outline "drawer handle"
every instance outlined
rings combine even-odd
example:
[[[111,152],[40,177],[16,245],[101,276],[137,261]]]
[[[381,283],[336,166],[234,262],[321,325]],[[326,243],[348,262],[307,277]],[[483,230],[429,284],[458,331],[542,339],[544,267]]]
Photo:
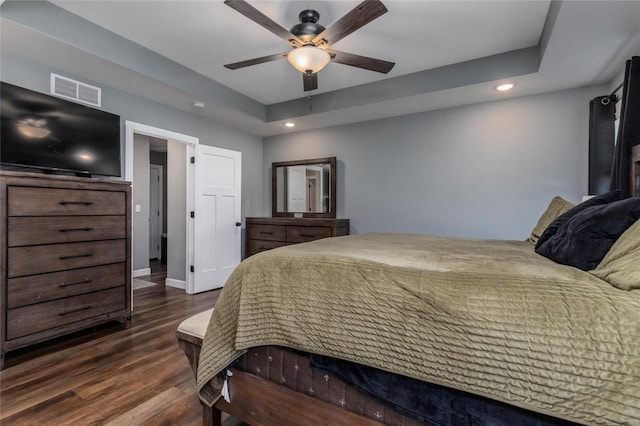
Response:
[[[302,234],[298,234],[302,237],[314,237],[317,235],[310,234],[306,234],[300,233]]]
[[[270,235],[274,233],[271,231],[260,231],[257,233],[261,234]]]
[[[75,308],[69,309],[63,309],[58,312],[58,316],[63,316],[69,314],[86,310],[91,309],[93,306],[89,304],[85,304],[85,305]]]
[[[63,232],[82,231],[91,231],[95,229],[92,227],[80,227],[78,228],[61,228],[60,227],[59,232]]]
[[[88,253],[84,253],[72,255],[63,255],[59,256],[59,259],[62,260],[70,259],[74,258],[89,257],[93,256],[93,253],[91,252],[86,252]]]
[[[71,201],[63,200],[58,203],[61,205],[83,205],[88,206],[93,204],[93,202],[89,201]]]
[[[85,278],[85,279],[77,281],[71,282],[62,282],[57,285],[59,286],[57,287],[62,288],[75,285],[84,284],[93,282],[93,280],[88,278]]]

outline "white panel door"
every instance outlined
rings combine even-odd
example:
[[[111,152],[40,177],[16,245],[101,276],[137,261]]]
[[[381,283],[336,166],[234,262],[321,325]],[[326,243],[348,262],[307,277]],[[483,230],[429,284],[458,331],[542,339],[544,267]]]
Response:
[[[290,166],[288,169],[287,183],[288,182],[288,205],[287,212],[303,212],[307,211],[306,206],[306,170],[305,166]]]
[[[241,153],[234,151],[196,144],[195,153],[194,173],[195,179],[194,186],[195,190],[193,227],[194,231],[193,264],[193,294],[222,287],[229,276],[241,260],[241,214],[240,210],[241,194]]]

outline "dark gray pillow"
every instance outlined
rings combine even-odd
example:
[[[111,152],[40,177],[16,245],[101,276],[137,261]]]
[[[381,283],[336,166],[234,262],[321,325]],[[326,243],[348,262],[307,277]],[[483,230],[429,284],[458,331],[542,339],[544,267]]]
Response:
[[[563,213],[550,223],[540,236],[536,244],[536,251],[550,238],[554,235],[562,225],[566,224],[568,220],[580,212],[589,207],[596,205],[603,205],[620,199],[620,190],[614,190],[591,198],[579,204]]]
[[[547,239],[540,247],[536,247],[536,252],[558,263],[572,266],[586,271],[595,269],[615,242],[640,216],[640,197],[635,197],[600,205],[594,205],[586,207],[571,217],[557,229],[556,233]]]

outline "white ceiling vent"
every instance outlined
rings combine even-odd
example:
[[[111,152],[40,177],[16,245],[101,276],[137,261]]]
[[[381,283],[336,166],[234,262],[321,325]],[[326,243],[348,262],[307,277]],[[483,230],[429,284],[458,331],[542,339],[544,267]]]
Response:
[[[60,97],[72,100],[101,108],[101,89],[97,87],[93,86],[65,77],[52,73],[51,75],[50,88],[51,94]]]

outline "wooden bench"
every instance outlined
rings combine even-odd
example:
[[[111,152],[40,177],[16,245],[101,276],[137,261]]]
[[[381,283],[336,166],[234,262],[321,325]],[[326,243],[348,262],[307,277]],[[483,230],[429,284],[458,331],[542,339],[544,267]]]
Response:
[[[176,335],[179,347],[182,349],[187,357],[195,377],[197,377],[197,371],[203,339],[213,311],[213,308],[192,316],[184,320],[178,327],[176,331]],[[210,408],[201,402],[203,410],[203,425],[210,426],[221,426],[221,412],[214,407]]]

